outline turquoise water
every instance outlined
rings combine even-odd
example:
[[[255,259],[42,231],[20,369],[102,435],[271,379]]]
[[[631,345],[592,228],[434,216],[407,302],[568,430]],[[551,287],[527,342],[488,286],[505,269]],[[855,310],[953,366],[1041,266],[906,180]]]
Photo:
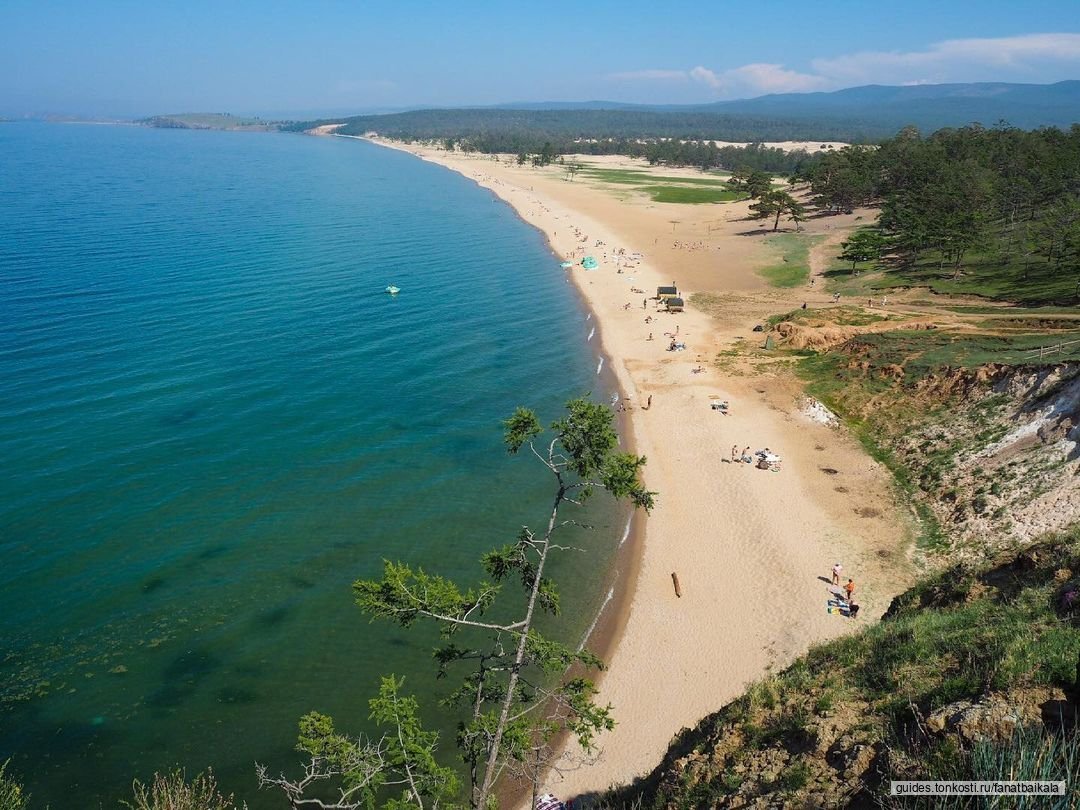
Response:
[[[297,717],[313,708],[333,714],[344,728],[360,731],[380,673],[405,674],[429,707],[448,687],[431,677],[432,633],[370,624],[351,603],[350,582],[379,572],[382,557],[411,560],[456,578],[475,578],[480,551],[512,539],[520,523],[541,521],[551,488],[538,465],[502,452],[499,420],[524,403],[552,419],[565,399],[591,390],[604,396],[586,316],[544,240],[495,198],[457,175],[395,152],[348,140],[115,127],[8,124],[0,126],[4,171],[0,205],[0,554],[0,761],[10,756],[40,807],[97,807],[129,794],[130,779],[180,765],[193,772],[209,766],[254,808],[283,806],[279,797],[256,793],[252,762],[290,767]],[[610,504],[596,504],[590,554],[562,566],[573,573],[565,638],[578,639],[596,610],[620,519]],[[404,290],[394,299],[382,291],[391,282]]]

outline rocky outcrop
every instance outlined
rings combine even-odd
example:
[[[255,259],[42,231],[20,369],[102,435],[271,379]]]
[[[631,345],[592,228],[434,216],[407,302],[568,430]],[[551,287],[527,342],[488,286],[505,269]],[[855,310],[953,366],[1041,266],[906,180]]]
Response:
[[[989,740],[1003,742],[1014,736],[1019,729],[1043,723],[1042,706],[1050,701],[1064,701],[1065,695],[1061,689],[1033,689],[1002,693],[992,693],[973,700],[959,700],[937,710],[925,718],[925,726],[932,734],[954,734],[968,743]]]

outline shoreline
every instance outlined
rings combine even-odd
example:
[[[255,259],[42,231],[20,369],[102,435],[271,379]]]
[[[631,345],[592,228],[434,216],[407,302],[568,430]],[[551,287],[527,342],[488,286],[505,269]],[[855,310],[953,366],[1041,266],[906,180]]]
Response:
[[[611,599],[602,601],[592,623],[579,642],[579,646],[587,646],[606,663],[611,656],[625,630],[640,569],[641,555],[646,539],[647,514],[640,511],[629,512],[629,533],[620,543],[612,559],[612,568],[605,577],[603,591],[612,594]],[[559,251],[553,241],[552,234],[526,219],[521,209],[491,186],[484,184],[451,166],[415,152],[402,145],[361,136],[339,135],[331,131],[325,134],[337,137],[360,140],[382,147],[401,151],[463,176],[488,191],[497,199],[508,206],[521,222],[540,231],[548,248],[556,261],[565,261],[569,258]],[[591,315],[596,328],[597,347],[606,367],[604,373],[615,378],[621,396],[625,391],[623,382],[615,371],[616,359],[607,348],[604,339],[605,329],[600,315],[576,276],[569,272],[569,277],[583,306]],[[616,419],[619,434],[625,441],[625,450],[637,452],[636,434],[637,426],[632,416],[638,409],[637,403],[632,403],[630,411],[617,412]],[[599,672],[595,680],[599,685],[605,672]],[[513,796],[517,791],[507,791]]]
[[[640,567],[640,559],[646,536],[647,513],[636,511],[629,513],[629,534],[620,542],[612,560],[612,569],[604,581],[603,592],[613,592],[611,599],[602,601],[592,623],[579,642],[579,646],[588,645],[597,656],[606,661],[615,649],[625,628]],[[523,212],[495,189],[450,166],[412,151],[403,145],[354,135],[338,135],[331,130],[321,134],[364,141],[380,147],[401,151],[459,174],[487,190],[498,200],[507,205],[522,223],[530,227],[537,228],[523,216]],[[575,276],[570,274],[569,278],[585,310],[591,314],[596,330],[598,353],[604,359],[605,369],[601,376],[610,375],[616,380],[621,396],[624,390],[622,382],[614,371],[615,361],[604,341],[605,330],[600,315]],[[636,402],[630,411],[616,412],[616,421],[619,435],[625,440],[625,450],[637,452],[635,421],[629,416],[637,410]],[[537,227],[556,262],[568,260],[553,243],[552,234]],[[604,677],[602,671],[597,678],[598,683]]]
[[[801,417],[795,401],[801,386],[779,373],[729,374],[714,358],[727,340],[742,341],[768,313],[797,308],[800,301],[825,302],[825,294],[767,289],[755,271],[769,263],[768,247],[745,230],[745,206],[659,206],[558,177],[559,168],[539,169],[356,136],[340,135],[403,151],[464,176],[509,204],[523,221],[541,231],[555,255],[576,263],[567,271],[598,326],[601,351],[631,408],[626,414],[628,446],[647,459],[645,485],[659,493],[656,509],[646,520],[634,515],[633,536],[616,555],[616,567],[630,559],[619,600],[602,612],[591,637],[609,668],[598,677],[600,703],[613,703],[617,728],[599,736],[600,761],[566,773],[550,773],[544,788],[566,799],[596,794],[649,772],[661,762],[672,737],[741,694],[747,684],[790,662],[812,644],[853,631],[856,623],[838,621],[824,610],[828,589],[820,582],[839,558],[859,581],[863,616],[878,617],[912,577],[905,553],[909,536],[893,500],[892,478],[847,435]],[[648,295],[675,278],[681,290],[724,295],[721,314],[692,306],[677,316],[660,311]],[[728,462],[732,443],[743,446],[780,448],[785,466],[779,475]],[[881,507],[872,526],[852,506],[868,503]],[[686,343],[687,351],[668,353],[664,331]],[[601,267],[593,272],[582,270],[580,257],[594,253]],[[732,402],[732,410],[722,416],[708,406],[719,398]],[[673,593],[672,574],[680,576],[682,594]],[[834,486],[837,469],[843,471],[845,486]],[[834,225],[819,222],[822,235]],[[638,405],[657,397],[648,410]]]

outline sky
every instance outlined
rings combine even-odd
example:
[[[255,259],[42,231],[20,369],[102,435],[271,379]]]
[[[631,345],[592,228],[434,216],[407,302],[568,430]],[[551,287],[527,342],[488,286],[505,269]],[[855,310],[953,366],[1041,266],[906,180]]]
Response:
[[[1044,83],[1080,78],[1080,4],[1075,0],[906,0],[890,3],[843,0],[744,2],[537,0],[526,2],[311,0],[304,2],[232,0],[0,0],[0,116],[49,113],[125,117],[184,112],[224,112],[292,117],[432,106],[486,105],[509,102],[605,100],[644,103],[700,103],[774,93],[831,90],[860,85],[993,81]]]

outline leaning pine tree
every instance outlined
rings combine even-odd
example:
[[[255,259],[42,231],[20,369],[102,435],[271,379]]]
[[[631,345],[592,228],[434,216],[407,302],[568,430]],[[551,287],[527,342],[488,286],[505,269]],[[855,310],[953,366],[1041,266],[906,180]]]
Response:
[[[568,505],[579,505],[598,489],[649,511],[656,495],[644,488],[639,475],[646,458],[618,451],[611,409],[581,398],[568,402],[565,416],[552,424],[547,439],[536,413],[520,407],[505,423],[505,444],[512,455],[527,447],[552,474],[556,488],[544,530],[523,527],[514,542],[486,553],[481,561],[489,579],[465,591],[451,581],[401,563],[385,562],[382,579],[355,582],[356,603],[370,616],[390,619],[406,627],[423,618],[439,623],[446,644],[434,653],[442,676],[455,664],[468,667],[467,675],[444,703],[464,710],[457,741],[467,772],[471,808],[492,808],[496,781],[505,773],[530,781],[535,801],[543,768],[553,765],[552,740],[567,730],[586,753],[593,751],[596,732],[614,727],[609,707],[596,704],[594,683],[576,671],[602,668],[602,662],[586,650],[576,651],[542,635],[533,627],[540,613],[559,614],[559,596],[554,582],[544,574],[551,552],[572,550],[555,542],[561,529],[578,523],[559,514]],[[380,740],[351,739],[335,733],[330,719],[314,713],[302,719],[299,749],[309,756],[302,779],[272,778],[261,768],[261,785],[283,788],[294,806],[345,810],[374,804],[375,795],[394,785],[402,786],[400,798],[389,800],[386,807],[452,807],[452,773],[434,762],[434,735],[421,729],[414,703],[395,694],[401,683],[390,677],[373,705],[372,718],[390,728]],[[500,616],[512,611],[504,604],[514,597],[502,587],[509,581],[519,581],[517,618],[505,622],[486,619],[498,601]],[[336,782],[337,798],[329,801],[308,795]],[[387,711],[404,700],[408,712]]]

